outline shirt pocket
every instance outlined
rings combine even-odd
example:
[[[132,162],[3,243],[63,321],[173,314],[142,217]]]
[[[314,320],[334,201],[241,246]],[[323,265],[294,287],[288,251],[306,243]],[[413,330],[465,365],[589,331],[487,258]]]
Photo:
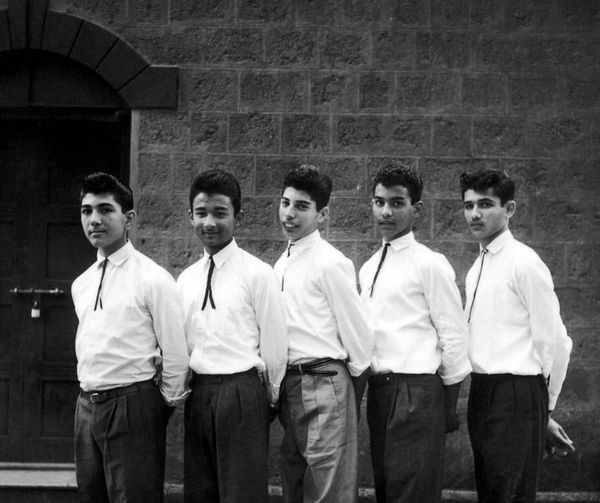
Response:
[[[216,320],[215,327],[219,336],[225,339],[239,341],[241,340],[240,332],[244,324],[250,321],[246,319],[247,301],[241,293],[229,294],[226,299],[220,299],[216,306]]]

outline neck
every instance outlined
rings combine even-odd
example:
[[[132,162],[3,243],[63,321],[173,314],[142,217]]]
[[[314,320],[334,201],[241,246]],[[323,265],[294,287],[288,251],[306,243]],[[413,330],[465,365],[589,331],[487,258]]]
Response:
[[[508,230],[508,227],[505,227],[494,234],[480,241],[481,248],[485,248],[499,236]]]
[[[102,256],[106,258],[113,254],[123,247],[124,246],[125,246],[129,239],[125,238],[123,240],[118,242],[119,243],[114,243],[108,247],[100,248],[99,251]]]
[[[388,242],[388,243],[392,241],[408,234],[412,231],[412,228],[407,228],[398,233],[388,237],[384,236],[383,238],[384,242]]]
[[[225,243],[221,244],[217,246],[205,247],[205,250],[208,255],[214,255],[219,252],[230,244],[233,240],[233,238],[230,239],[230,240]]]

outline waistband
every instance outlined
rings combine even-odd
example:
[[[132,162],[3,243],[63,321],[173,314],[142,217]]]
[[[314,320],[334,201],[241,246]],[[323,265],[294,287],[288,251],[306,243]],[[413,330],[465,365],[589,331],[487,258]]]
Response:
[[[395,384],[400,382],[413,381],[436,381],[441,380],[438,374],[418,374],[400,373],[384,372],[386,373],[369,374],[368,381],[369,385],[374,386],[380,386],[388,384]]]
[[[306,362],[287,365],[286,374],[291,374],[300,375],[304,374],[313,375],[328,375],[330,376],[337,375],[337,371],[333,369],[322,369],[322,367],[332,364],[339,364],[345,366],[345,361],[331,358],[320,358]]]
[[[228,374],[199,374],[195,372],[192,373],[191,385],[203,385],[220,384],[237,380],[258,377],[258,372],[256,368],[252,368],[246,371]]]
[[[149,380],[142,381],[125,386],[105,390],[93,391],[85,391],[80,388],[80,396],[92,403],[99,403],[124,395],[149,389],[157,388],[154,378]]]
[[[542,379],[544,381],[542,374],[532,375],[521,375],[509,373],[490,374],[486,374],[471,372],[471,382],[499,382],[513,380],[520,380],[525,381],[529,380],[533,381]]]

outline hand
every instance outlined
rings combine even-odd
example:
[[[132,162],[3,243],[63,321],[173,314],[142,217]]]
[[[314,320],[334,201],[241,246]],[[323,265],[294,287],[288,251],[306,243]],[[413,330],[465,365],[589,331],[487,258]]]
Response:
[[[280,402],[279,400],[276,404],[270,403],[269,406],[269,420],[271,424],[276,418],[277,418],[280,411]]]
[[[165,413],[165,423],[169,424],[168,423],[176,407],[165,404],[163,404]]]
[[[557,455],[563,457],[575,451],[573,443],[564,430],[553,418],[549,417],[547,431],[547,438],[545,448],[548,455]]]
[[[459,428],[460,423],[458,414],[455,409],[454,411],[446,411],[446,433],[451,433],[455,431]]]
[[[457,404],[461,383],[461,382],[450,385],[444,385],[445,420],[446,424],[446,433],[451,433],[455,431],[459,428],[459,420],[457,412]]]
[[[367,382],[368,377],[370,373],[370,369],[368,369],[358,376],[352,378],[354,388],[355,396],[355,400],[357,412],[357,421],[360,422],[360,410],[362,398],[364,393]]]

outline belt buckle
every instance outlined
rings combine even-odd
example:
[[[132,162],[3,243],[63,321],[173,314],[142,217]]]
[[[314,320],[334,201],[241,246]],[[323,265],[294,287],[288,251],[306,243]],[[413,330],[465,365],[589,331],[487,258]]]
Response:
[[[89,398],[91,403],[99,403],[105,401],[106,399],[103,393],[95,392],[91,394]]]

